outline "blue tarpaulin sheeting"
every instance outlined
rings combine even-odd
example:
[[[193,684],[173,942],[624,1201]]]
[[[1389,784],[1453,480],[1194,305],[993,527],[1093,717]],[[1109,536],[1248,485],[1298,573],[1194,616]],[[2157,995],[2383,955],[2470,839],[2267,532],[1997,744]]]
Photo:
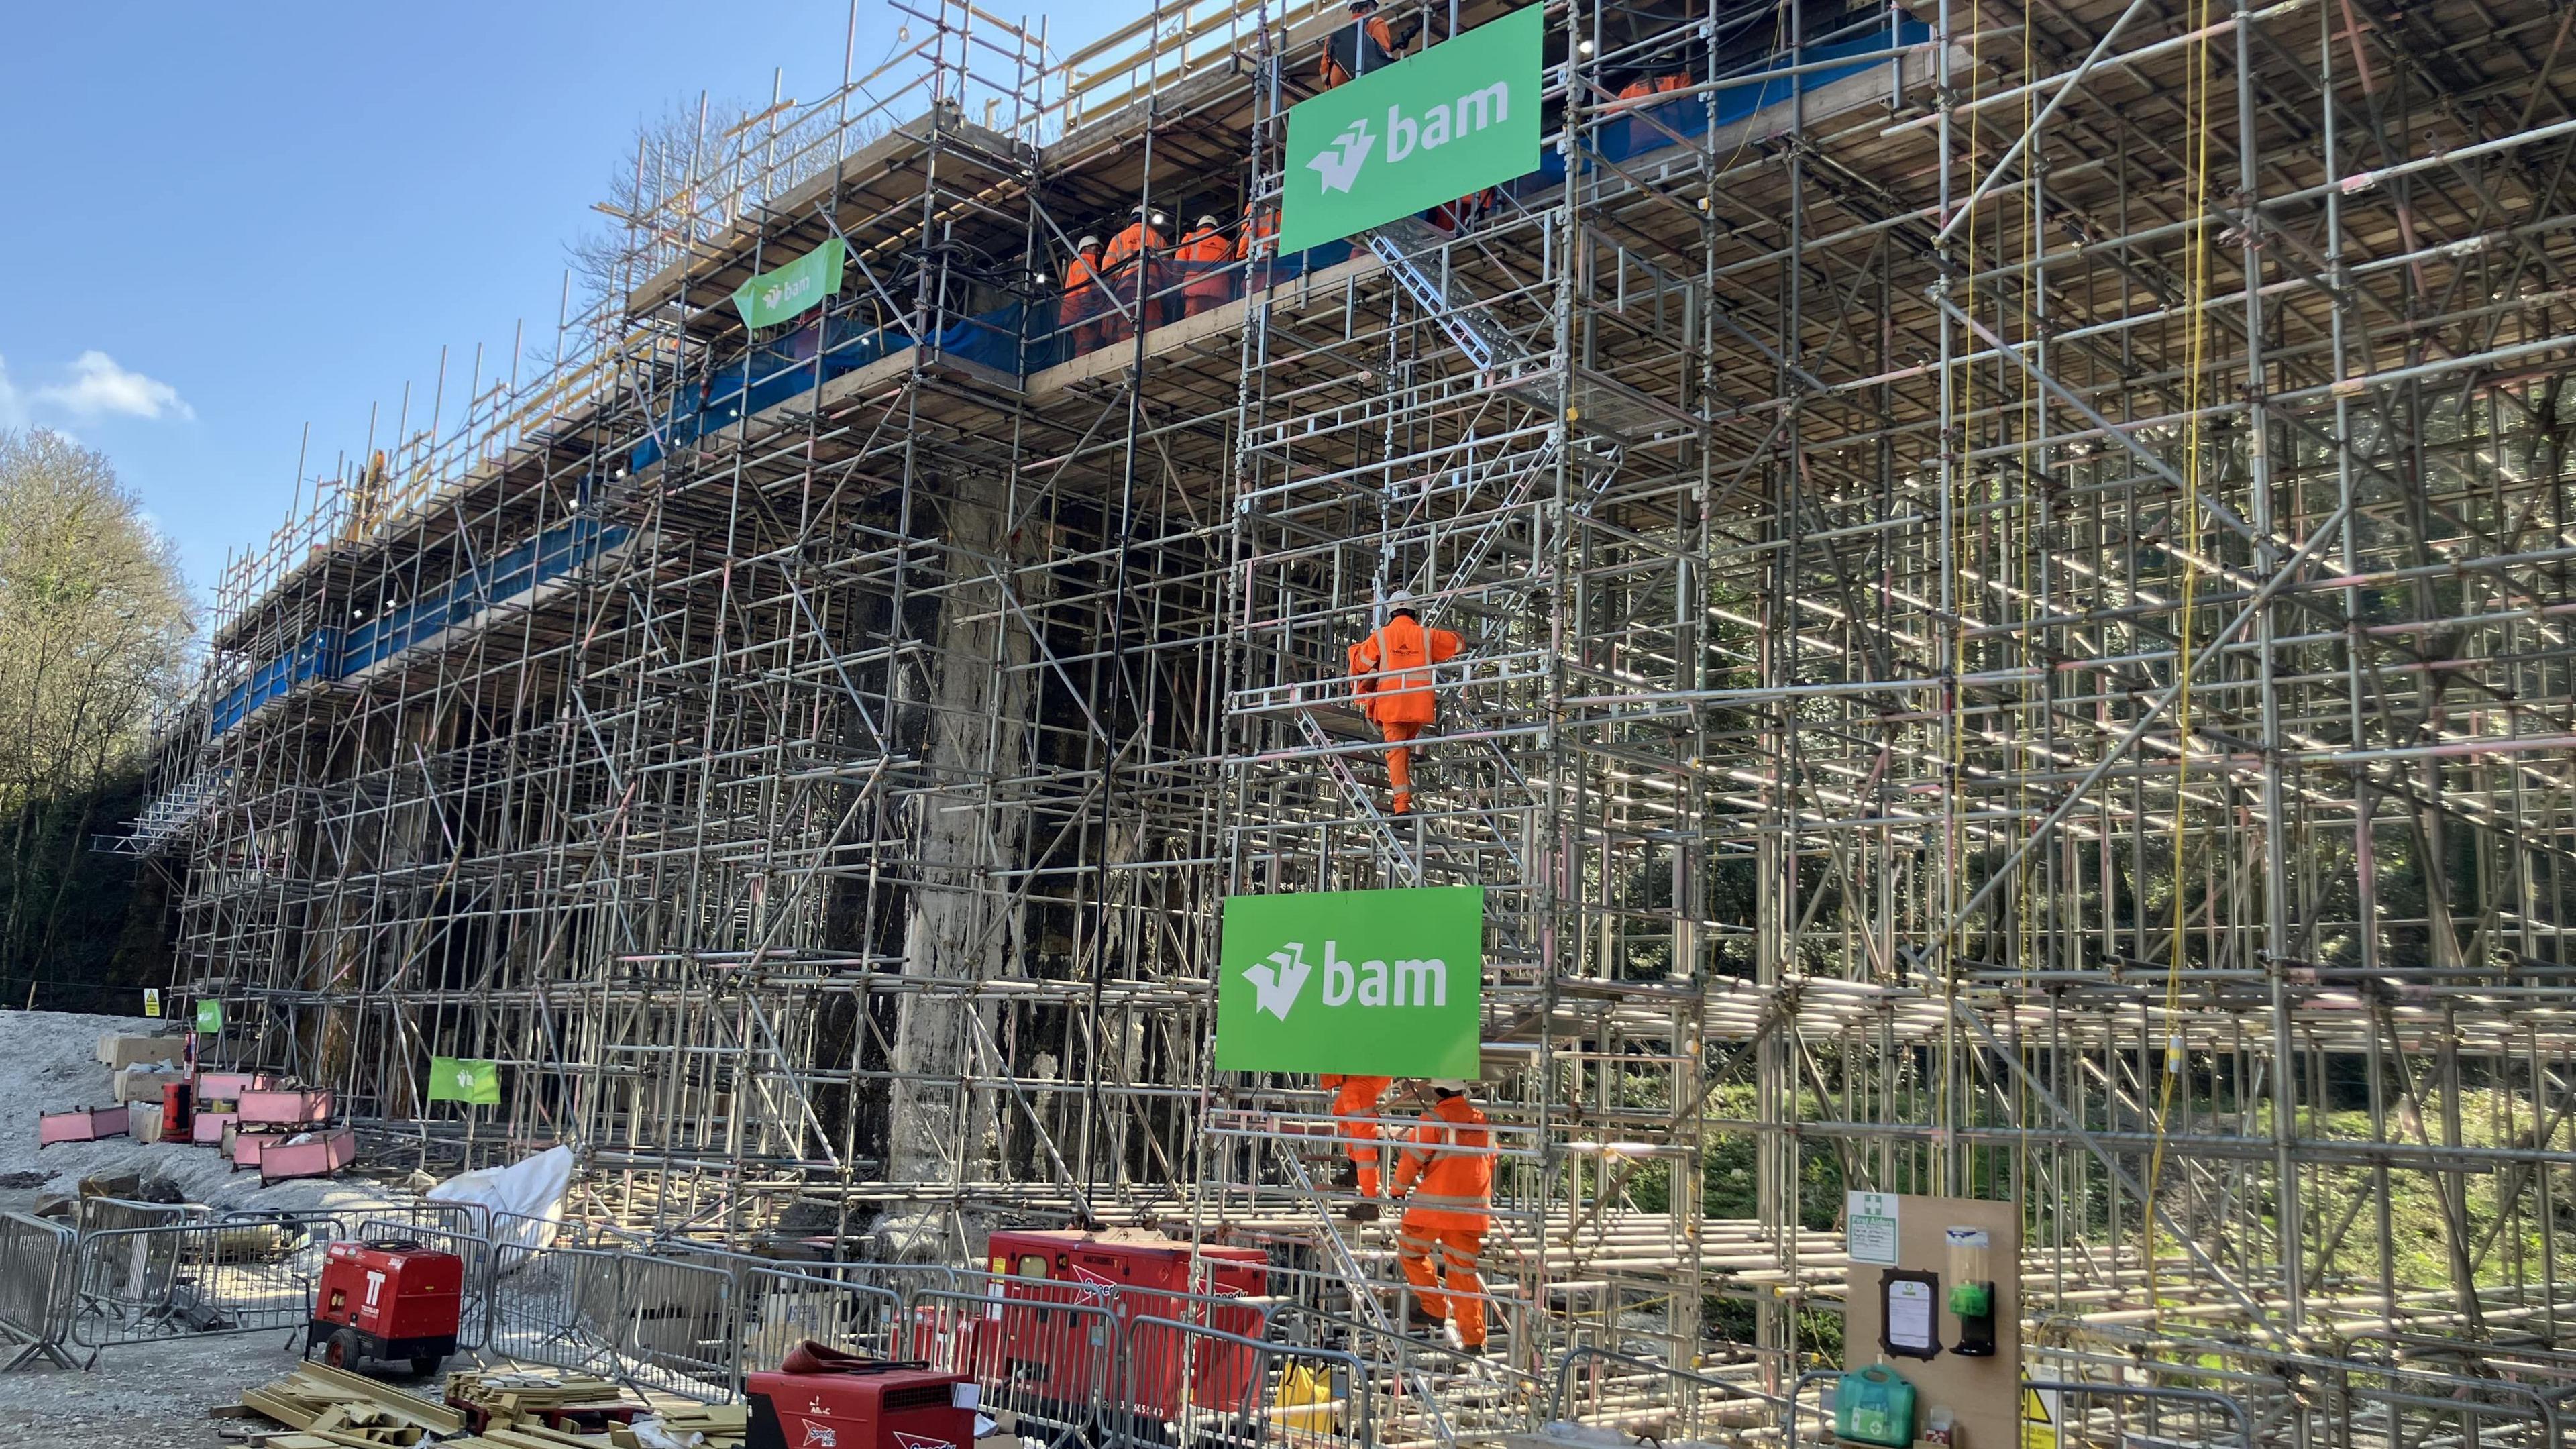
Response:
[[[530,592],[623,542],[630,530],[589,519],[577,519],[558,526],[390,611],[345,631],[325,628],[307,636],[292,652],[254,667],[249,677],[217,701],[210,722],[210,737],[224,733],[263,705],[312,680],[344,678],[403,653],[490,608]]]

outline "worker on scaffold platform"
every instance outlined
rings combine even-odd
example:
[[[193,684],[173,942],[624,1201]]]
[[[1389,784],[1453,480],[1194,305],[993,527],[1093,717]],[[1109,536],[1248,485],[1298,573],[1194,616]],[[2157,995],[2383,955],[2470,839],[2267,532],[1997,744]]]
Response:
[[[1334,1093],[1330,1110],[1350,1166],[1339,1185],[1355,1190],[1365,1201],[1345,1207],[1345,1215],[1354,1222],[1373,1222],[1381,1215],[1376,1199],[1381,1196],[1381,1130],[1377,1122],[1381,1102],[1394,1078],[1328,1073],[1319,1075],[1319,1086]]]
[[[1347,7],[1351,22],[1337,29],[1326,39],[1319,65],[1319,76],[1325,89],[1336,87],[1362,75],[1385,69],[1400,58],[1396,52],[1397,43],[1387,22],[1379,14],[1380,0],[1349,0]]]
[[[1386,755],[1394,814],[1408,814],[1412,807],[1410,742],[1436,719],[1436,701],[1427,667],[1454,658],[1463,641],[1452,631],[1422,626],[1408,591],[1399,588],[1388,595],[1389,619],[1366,639],[1348,648],[1349,672],[1357,678],[1356,691],[1363,711],[1390,745]]]
[[[1404,1207],[1397,1238],[1399,1262],[1413,1292],[1412,1323],[1432,1328],[1447,1322],[1451,1346],[1470,1356],[1484,1352],[1487,1337],[1484,1286],[1476,1268],[1481,1242],[1489,1227],[1492,1186],[1491,1136],[1487,1117],[1468,1099],[1463,1079],[1435,1079],[1431,1084],[1437,1101],[1410,1133],[1396,1169],[1393,1194]]]

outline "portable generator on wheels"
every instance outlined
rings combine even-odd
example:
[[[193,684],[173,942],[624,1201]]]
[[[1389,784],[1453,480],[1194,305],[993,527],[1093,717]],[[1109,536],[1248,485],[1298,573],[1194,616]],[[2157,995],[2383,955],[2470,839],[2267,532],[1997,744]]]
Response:
[[[329,1247],[310,1316],[304,1353],[309,1357],[317,1347],[331,1367],[357,1370],[362,1360],[407,1364],[414,1374],[425,1377],[436,1373],[457,1346],[462,1304],[463,1263],[459,1256],[407,1240],[337,1241]]]
[[[878,1360],[833,1349],[810,1340],[789,1353],[777,1372],[756,1372],[747,1376],[747,1449],[973,1449],[978,1391],[967,1374],[932,1371],[926,1362]]]

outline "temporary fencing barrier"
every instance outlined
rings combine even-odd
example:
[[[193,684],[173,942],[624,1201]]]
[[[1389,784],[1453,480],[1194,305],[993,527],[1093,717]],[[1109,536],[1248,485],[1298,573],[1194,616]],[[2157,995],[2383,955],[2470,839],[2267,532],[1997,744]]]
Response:
[[[782,1267],[756,1267],[745,1272],[738,1281],[736,1299],[739,1328],[734,1360],[738,1375],[775,1370],[789,1351],[809,1339],[887,1359],[898,1357],[902,1305],[900,1295],[889,1289]]]
[[[736,1331],[732,1274],[721,1269],[634,1254],[585,1249],[534,1250],[505,1246],[494,1253],[494,1288],[486,1348],[515,1357],[601,1374],[630,1384],[703,1401],[721,1400],[733,1393]]]
[[[1105,1306],[1068,1301],[1012,1300],[990,1290],[915,1289],[903,1298],[897,1355],[928,1362],[935,1370],[968,1374],[979,1384],[987,1410],[1016,1414],[1023,1432],[1055,1446],[1078,1440],[1096,1443],[1115,1431],[1108,1410],[1124,1344],[1116,1319]]]
[[[75,1235],[69,1227],[20,1213],[0,1213],[0,1333],[21,1347],[3,1368],[16,1368],[42,1357],[66,1368],[73,1362],[60,1348],[63,1277]]]
[[[2240,1401],[2214,1391],[2081,1380],[2025,1380],[2022,1439],[2070,1449],[2121,1449],[2134,1445],[2164,1444],[2205,1446],[2209,1449],[2250,1449],[2254,1442],[2252,1420]],[[2464,1443],[2486,1442],[2472,1437]]]
[[[66,1343],[93,1352],[115,1345],[179,1336],[281,1329],[306,1323],[314,1285],[335,1231],[313,1231],[314,1223],[194,1221],[84,1233],[77,1238],[62,1321]]]
[[[1592,1344],[1574,1347],[1560,1358],[1548,1418],[1556,1422],[1575,1422],[1666,1442],[1731,1438],[1777,1422],[1787,1402],[1748,1383],[1622,1354]]]
[[[163,1204],[96,1196],[86,1196],[74,1200],[72,1227],[80,1233],[152,1226],[210,1219],[214,1215],[212,1209],[200,1204]]]
[[[1202,1324],[1141,1315],[1129,1321],[1113,1431],[1131,1445],[1224,1445],[1242,1449],[1318,1445],[1328,1442],[1373,1443],[1370,1394],[1355,1391],[1367,1378],[1355,1355],[1228,1332]]]

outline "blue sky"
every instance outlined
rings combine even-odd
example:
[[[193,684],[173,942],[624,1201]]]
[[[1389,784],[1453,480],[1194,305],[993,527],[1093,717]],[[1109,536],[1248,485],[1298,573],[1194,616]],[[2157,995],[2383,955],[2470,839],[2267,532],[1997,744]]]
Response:
[[[407,380],[425,397],[447,346],[453,398],[480,342],[489,368],[507,369],[515,324],[524,317],[532,340],[552,340],[568,241],[605,220],[592,210],[642,120],[698,98],[766,101],[778,66],[789,98],[817,99],[840,82],[849,0],[767,0],[762,5],[456,0],[424,6],[371,3],[81,3],[12,5],[0,63],[0,426],[52,425],[105,452],[180,548],[193,585],[207,596],[229,548],[266,535],[286,513],[304,424],[313,427],[307,478],[363,444],[372,402],[391,415]],[[858,0],[858,70],[863,74],[890,51],[902,17],[880,0]],[[1059,6],[1058,47],[1099,31],[1132,4]]]

